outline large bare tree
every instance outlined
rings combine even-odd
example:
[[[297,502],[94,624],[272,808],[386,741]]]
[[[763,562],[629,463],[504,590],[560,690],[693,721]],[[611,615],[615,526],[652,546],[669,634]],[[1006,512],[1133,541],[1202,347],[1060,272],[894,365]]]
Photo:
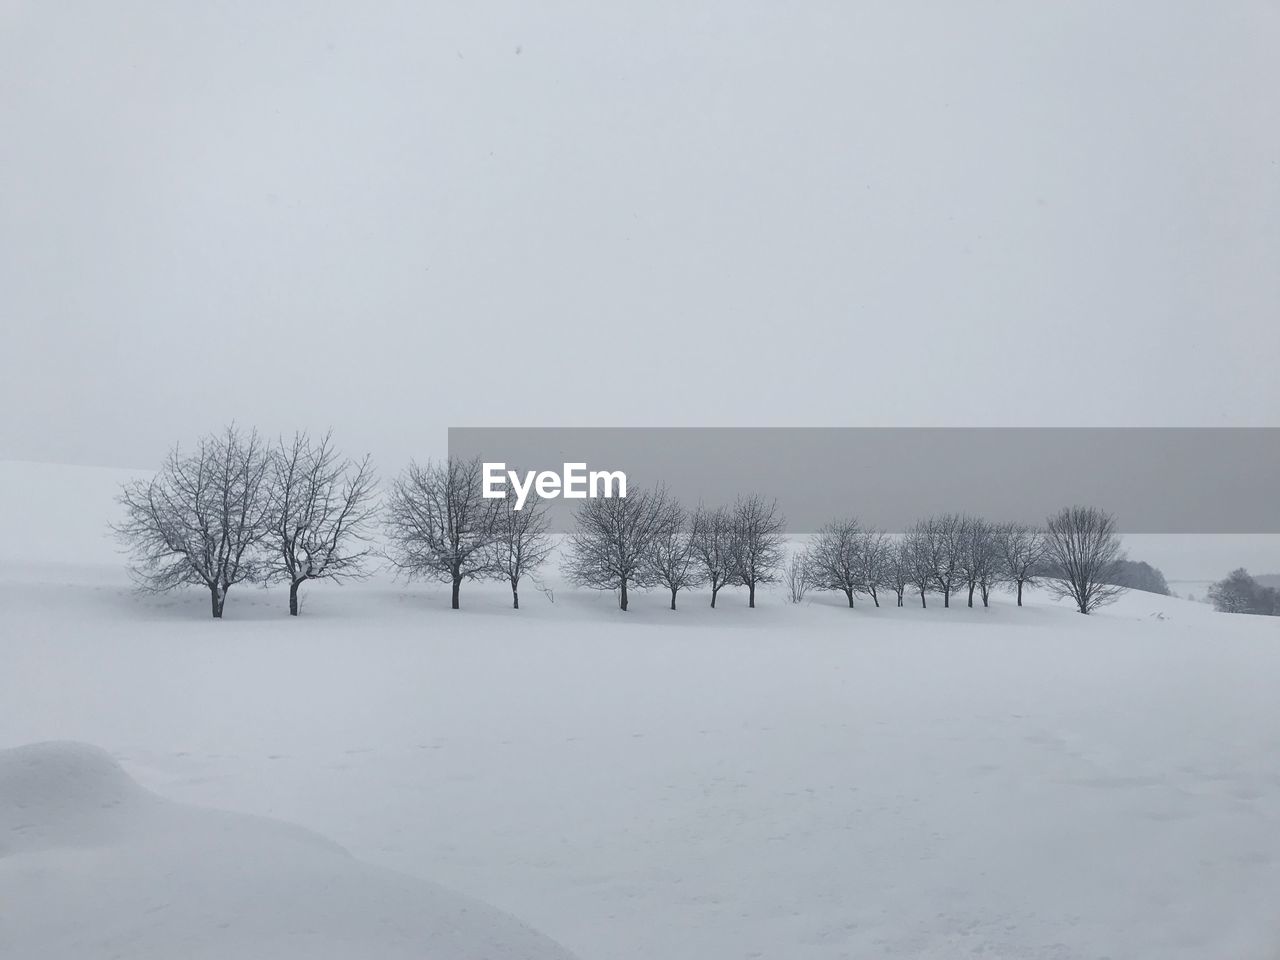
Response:
[[[491,549],[495,575],[509,583],[512,591],[513,609],[519,609],[519,586],[522,579],[543,564],[553,551],[553,544],[549,535],[550,523],[545,503],[536,493],[530,493],[521,510],[515,510],[516,498],[509,496],[500,500],[495,516]]]
[[[288,442],[282,439],[272,453],[268,547],[271,555],[268,578],[289,583],[289,614],[296,616],[300,611],[300,589],[307,581],[361,579],[366,575],[363,564],[370,553],[366,540],[375,514],[375,480],[369,456],[357,461],[341,456],[333,446],[331,432],[314,441],[306,432],[299,432]]]
[[[461,583],[495,574],[496,569],[491,548],[501,498],[484,499],[479,458],[466,460],[450,457],[446,461],[420,466],[413,462],[391,487],[386,510],[387,558],[407,576],[451,583],[451,608],[459,609]]]
[[[1124,555],[1114,516],[1098,508],[1073,505],[1048,518],[1046,541],[1047,556],[1058,578],[1049,581],[1051,588],[1059,597],[1070,596],[1081,614],[1089,614],[1098,607],[1113,602],[1126,588],[1112,584]]]
[[[620,610],[628,610],[630,590],[651,585],[655,582],[651,561],[653,544],[657,538],[667,533],[673,522],[671,505],[663,489],[649,491],[631,488],[626,497],[587,498],[576,514],[576,529],[567,539],[563,571],[567,579],[574,584],[592,589],[618,591]]]
[[[704,581],[711,589],[710,605],[714,610],[720,589],[731,583],[736,565],[735,544],[732,517],[726,508],[700,509],[695,513],[692,542],[692,548]]]
[[[1047,546],[1044,531],[1024,523],[1004,523],[997,528],[996,541],[1003,573],[1007,582],[1015,588],[1018,606],[1022,606],[1024,587],[1035,586],[1045,563]]]
[[[662,529],[652,539],[649,556],[649,563],[654,583],[670,591],[670,610],[676,610],[678,591],[703,583],[703,572],[694,549],[694,540],[696,533],[696,517],[691,517],[686,509],[673,501],[668,504],[669,515]]]
[[[843,519],[827,523],[814,535],[805,552],[806,565],[811,583],[816,589],[844,593],[849,607],[853,608],[855,595],[864,588],[864,568],[861,555],[862,540],[860,527],[856,519]]]
[[[748,589],[748,606],[754,609],[757,586],[778,581],[786,555],[784,531],[785,519],[779,508],[776,500],[767,500],[761,496],[754,494],[737,500],[732,512],[732,533],[734,545],[734,568],[731,582],[744,586]]]
[[[270,500],[268,493],[269,455],[255,430],[245,435],[233,425],[220,434],[204,437],[190,454],[175,446],[154,479],[125,484],[119,497],[125,516],[113,529],[132,554],[134,578],[144,590],[164,592],[186,585],[202,586],[210,592],[212,618],[222,619],[227,592],[237,583],[262,579],[264,571],[260,547],[269,530]]]

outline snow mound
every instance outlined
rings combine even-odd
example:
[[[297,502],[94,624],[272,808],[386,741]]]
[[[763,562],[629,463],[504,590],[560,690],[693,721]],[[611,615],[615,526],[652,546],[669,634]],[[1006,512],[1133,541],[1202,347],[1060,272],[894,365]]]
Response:
[[[41,743],[0,751],[0,903],[5,904],[5,923],[0,926],[0,955],[42,960],[128,956],[134,960],[238,958],[270,960],[362,960],[374,957],[390,960],[573,960],[568,952],[499,910],[423,881],[365,864],[321,836],[283,822],[171,803],[144,790],[102,750],[79,743]]]
[[[0,751],[0,825],[20,811],[30,810],[43,816],[84,813],[97,809],[140,801],[147,795],[104,750],[85,744],[49,742],[29,745]]]
[[[97,842],[117,835],[120,820],[146,801],[149,796],[104,751],[79,743],[41,743],[0,751],[0,855]]]

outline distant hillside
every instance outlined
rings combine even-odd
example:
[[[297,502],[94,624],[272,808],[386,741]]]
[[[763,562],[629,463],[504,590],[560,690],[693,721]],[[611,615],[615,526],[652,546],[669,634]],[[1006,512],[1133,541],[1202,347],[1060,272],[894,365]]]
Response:
[[[1170,595],[1170,590],[1166,579],[1161,571],[1144,561],[1133,561],[1126,559],[1119,562],[1112,582],[1130,589],[1139,590],[1166,596]]]
[[[1254,580],[1262,586],[1280,589],[1280,573],[1276,574],[1255,575]]]

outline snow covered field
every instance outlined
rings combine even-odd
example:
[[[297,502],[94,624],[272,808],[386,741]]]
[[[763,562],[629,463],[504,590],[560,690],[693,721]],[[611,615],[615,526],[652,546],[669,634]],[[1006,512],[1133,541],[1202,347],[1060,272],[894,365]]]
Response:
[[[0,762],[0,899],[0,956],[107,957],[106,937],[133,937],[122,956],[250,956],[237,929],[208,922],[218,905],[236,902],[225,885],[262,877],[233,863],[297,864],[294,883],[331,900],[284,916],[294,924],[334,918],[363,883],[397,902],[445,903],[429,880],[516,916],[584,960],[665,960],[991,957],[1024,960],[1276,960],[1280,951],[1280,634],[1273,619],[1218,615],[1202,604],[1135,593],[1089,619],[1038,594],[1021,610],[1003,594],[991,610],[845,607],[821,595],[796,608],[769,593],[754,612],[732,591],[713,612],[696,592],[673,614],[656,593],[618,614],[611,598],[554,588],[555,602],[531,590],[516,613],[498,586],[466,585],[461,612],[448,611],[447,589],[387,582],[311,589],[299,620],[285,616],[283,590],[233,589],[224,623],[209,620],[205,596],[136,597],[103,532],[118,472],[0,464],[0,749],[55,739],[96,745],[155,796],[125,803],[135,834],[154,838],[108,857],[111,815],[94,816],[87,838],[34,845],[16,830],[14,753]],[[328,875],[334,851],[309,833],[300,853],[260,822],[232,845],[169,842],[225,820],[178,804],[279,819],[331,839],[359,859]],[[103,755],[57,747],[56,762],[83,762],[111,789],[134,795]],[[45,532],[22,502],[36,488],[65,501],[55,528]],[[516,956],[562,956],[532,934],[515,933]],[[185,944],[182,924],[200,922],[213,940]],[[196,879],[169,885],[163,876],[187,868]],[[113,904],[110,931],[94,932]],[[317,955],[299,938],[297,957]]]

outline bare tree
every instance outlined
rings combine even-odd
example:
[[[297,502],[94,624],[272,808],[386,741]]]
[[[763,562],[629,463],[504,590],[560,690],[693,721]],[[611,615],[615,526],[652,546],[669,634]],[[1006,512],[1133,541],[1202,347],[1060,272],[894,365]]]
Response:
[[[460,607],[460,585],[466,580],[478,579],[496,573],[492,545],[498,508],[503,500],[483,498],[480,459],[462,460],[451,457],[443,463],[429,463],[424,468],[412,462],[403,475],[394,482],[387,501],[386,522],[389,561],[408,576],[448,582],[452,585],[451,609]]]
[[[813,585],[807,550],[797,550],[790,553],[784,572],[784,580],[787,590],[788,600],[794,604],[802,603],[809,588]]]
[[[210,591],[212,617],[221,619],[227,593],[234,584],[263,578],[260,547],[268,532],[269,504],[267,485],[269,458],[255,430],[244,436],[233,424],[221,434],[203,438],[193,453],[185,455],[177,446],[170,452],[157,476],[148,482],[136,481],[123,486],[119,499],[126,517],[112,529],[132,553],[134,578],[146,591],[163,592],[185,585],[202,586]]]
[[[1124,559],[1115,519],[1111,514],[1093,507],[1075,506],[1066,508],[1049,518],[1047,525],[1047,555],[1061,579],[1050,581],[1057,596],[1071,596],[1081,614],[1089,614],[1100,606],[1113,602],[1126,589],[1112,584],[1120,560]]]
[[[732,517],[727,509],[719,508],[708,510],[700,507],[695,516],[693,528],[692,549],[704,581],[711,589],[711,608],[715,608],[719,590],[732,581],[736,563],[735,545]]]
[[[677,595],[680,590],[699,585],[703,580],[703,572],[694,549],[694,540],[696,533],[696,517],[690,517],[685,508],[673,501],[669,501],[667,507],[668,515],[662,527],[652,539],[648,561],[654,583],[670,591],[670,609],[676,611]]]
[[[1000,557],[993,527],[987,521],[977,517],[962,517],[960,521],[960,542],[961,546],[960,575],[967,588],[967,606],[973,608],[975,591],[980,589],[984,607],[989,605],[990,591],[998,576],[1000,567]]]
[[[853,608],[855,594],[863,589],[865,582],[861,552],[862,542],[860,526],[855,519],[842,519],[825,524],[815,535],[806,550],[806,564],[812,584],[816,589],[842,592],[846,596],[849,607]]]
[[[627,611],[629,602],[629,592],[632,588],[651,586],[655,581],[651,560],[655,540],[667,533],[673,522],[671,506],[663,489],[651,491],[631,489],[626,497],[586,499],[577,514],[577,527],[568,539],[563,571],[567,579],[578,585],[593,589],[618,590],[620,610]]]
[[[934,584],[934,567],[931,537],[927,521],[918,521],[911,529],[904,541],[904,556],[908,569],[908,581],[917,591],[920,598],[922,608],[927,608],[927,592]]]
[[[928,563],[931,568],[933,583],[943,594],[944,607],[949,607],[951,595],[955,592],[963,581],[962,575],[964,551],[964,521],[958,514],[945,514],[927,519],[922,525],[923,545],[927,551]]]
[[[495,513],[491,550],[493,567],[496,575],[510,584],[513,598],[513,609],[519,609],[519,585],[525,575],[530,574],[545,562],[554,549],[548,532],[550,524],[545,502],[532,492],[520,510],[515,509],[516,498],[508,497],[498,501],[499,505]]]
[[[1043,531],[1024,523],[1004,523],[997,528],[996,540],[999,556],[1005,579],[1016,588],[1017,606],[1023,606],[1023,587],[1034,586],[1045,563],[1047,546],[1045,535]]]
[[[375,513],[374,502],[375,481],[369,456],[358,462],[340,456],[333,446],[330,432],[314,442],[305,432],[298,432],[288,444],[282,439],[271,454],[269,532],[267,543],[272,555],[268,579],[289,582],[289,614],[296,616],[300,612],[299,589],[307,581],[325,579],[338,581],[364,578],[363,563],[371,551],[366,547],[367,531]]]
[[[883,530],[864,530],[859,535],[858,561],[861,579],[865,590],[871,597],[875,606],[879,607],[878,589],[884,584],[887,568],[895,546],[893,541]]]
[[[989,608],[992,592],[1006,579],[1003,565],[997,552],[993,562],[983,567],[978,580],[978,587],[983,606]]]
[[[911,574],[912,570],[909,541],[906,536],[890,541],[882,570],[881,585],[895,592],[898,607],[903,607],[906,589],[911,583]]]
[[[735,564],[732,582],[748,588],[749,607],[754,608],[757,585],[777,582],[786,555],[784,531],[785,519],[780,511],[776,500],[768,500],[754,494],[737,500],[732,515]]]

